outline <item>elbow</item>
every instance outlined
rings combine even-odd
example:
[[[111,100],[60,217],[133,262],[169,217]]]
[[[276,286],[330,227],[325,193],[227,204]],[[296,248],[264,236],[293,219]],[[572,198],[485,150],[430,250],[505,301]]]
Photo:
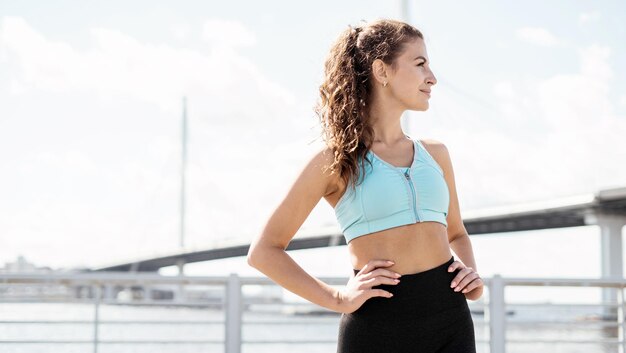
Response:
[[[252,267],[257,269],[270,259],[275,259],[275,250],[283,250],[272,246],[255,242],[250,246],[246,256],[247,264]]]
[[[255,267],[254,260],[255,262],[254,250],[253,246],[250,246],[248,252],[246,256],[247,264],[252,267]]]
[[[254,268],[258,269],[259,263],[259,259],[260,257],[264,257],[264,248],[257,243],[253,243],[249,248],[249,249],[246,256],[247,262],[248,265]]]
[[[252,260],[250,255],[248,252],[248,255],[246,257],[246,261],[249,266],[253,267],[252,264]]]

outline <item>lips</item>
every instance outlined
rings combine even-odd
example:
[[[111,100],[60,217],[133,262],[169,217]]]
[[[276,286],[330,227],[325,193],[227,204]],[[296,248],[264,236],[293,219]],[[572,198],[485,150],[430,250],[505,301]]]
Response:
[[[419,91],[425,94],[429,97],[431,96],[431,91],[429,90],[421,90]]]

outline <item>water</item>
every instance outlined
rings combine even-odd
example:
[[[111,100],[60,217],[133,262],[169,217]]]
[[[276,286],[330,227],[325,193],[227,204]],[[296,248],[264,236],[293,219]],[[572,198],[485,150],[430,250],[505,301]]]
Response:
[[[134,343],[100,343],[96,352],[137,353],[147,352],[154,353],[182,353],[191,352],[224,353],[224,324],[224,312],[218,309],[207,309],[172,307],[100,305],[100,320],[129,320],[214,321],[213,323],[191,324],[182,323],[168,324],[113,324],[101,323],[98,332],[101,341],[168,341],[203,341],[206,343]],[[283,352],[326,353],[335,351],[339,319],[339,315],[324,315],[316,316],[290,315],[272,312],[261,312],[245,311],[243,317],[242,340],[255,342],[242,344],[242,353],[278,353]],[[514,323],[534,319],[575,321],[598,314],[597,308],[534,308],[507,308],[515,311],[515,315],[507,318],[507,339],[527,340],[532,343],[507,343],[507,353],[534,352],[538,353],[579,352],[590,353],[617,352],[616,345],[605,345],[598,343],[573,343],[568,341],[586,339],[595,340],[618,337],[616,329],[604,329],[595,326],[577,327],[560,327],[537,325],[515,325]],[[86,343],[0,344],[0,353],[36,353],[47,352],[62,353],[95,352],[93,345],[94,324],[14,324],[0,323],[0,340],[78,340]],[[5,303],[0,305],[0,320],[49,320],[53,321],[70,320],[92,320],[94,316],[94,306],[90,304],[73,304]],[[489,333],[480,323],[483,319],[482,314],[474,314],[477,340],[487,340]],[[488,353],[489,349],[487,342],[477,342],[477,352]],[[541,339],[558,339],[566,341],[558,344],[534,342]],[[302,343],[261,343],[257,341],[301,341]]]
[[[217,342],[200,344],[194,343],[148,344],[100,343],[97,352],[102,353],[112,352],[127,353],[151,352],[155,353],[176,352],[223,352],[224,327],[221,322],[197,324],[182,323],[166,324],[114,324],[100,323],[98,330],[99,340],[104,341],[165,341],[169,340],[176,341],[214,341]],[[55,344],[51,343],[37,344],[0,344],[0,352],[12,353],[51,352],[58,353],[93,352],[94,324],[69,323],[65,324],[0,324],[0,340],[61,340],[83,341],[87,343]],[[200,309],[173,307],[100,305],[99,315],[100,321],[119,320],[135,321],[139,320],[154,321],[224,321],[224,312],[214,309]],[[66,304],[13,303],[9,304],[0,304],[0,320],[50,320],[54,321],[73,320],[93,320],[95,307],[91,304]]]

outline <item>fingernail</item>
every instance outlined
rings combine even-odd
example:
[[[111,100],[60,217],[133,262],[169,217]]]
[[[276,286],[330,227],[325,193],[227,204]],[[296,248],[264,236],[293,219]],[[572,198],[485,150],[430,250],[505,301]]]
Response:
[[[451,284],[451,288],[455,287],[456,286],[456,282],[452,282]]]
[[[459,288],[455,288],[454,291],[457,292],[461,289]]]
[[[393,264],[394,262],[389,260],[386,262],[391,263]]]

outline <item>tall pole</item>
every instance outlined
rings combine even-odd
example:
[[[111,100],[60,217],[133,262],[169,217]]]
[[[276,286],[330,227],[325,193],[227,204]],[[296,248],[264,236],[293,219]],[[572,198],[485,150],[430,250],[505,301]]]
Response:
[[[400,19],[405,22],[410,24],[409,13],[409,1],[407,0],[399,0],[400,2]],[[412,132],[410,128],[410,119],[407,118],[408,112],[405,111],[403,114],[403,118],[401,120],[404,124],[404,130],[413,138]]]
[[[183,96],[182,129],[182,134],[181,139],[182,147],[181,170],[181,182],[180,205],[180,245],[181,249],[184,248],[185,228],[185,181],[186,159],[187,147],[186,149],[187,131],[187,100],[186,96]]]
[[[409,16],[409,7],[408,0],[400,0],[400,6],[401,16],[401,20],[405,22],[410,23]]]

